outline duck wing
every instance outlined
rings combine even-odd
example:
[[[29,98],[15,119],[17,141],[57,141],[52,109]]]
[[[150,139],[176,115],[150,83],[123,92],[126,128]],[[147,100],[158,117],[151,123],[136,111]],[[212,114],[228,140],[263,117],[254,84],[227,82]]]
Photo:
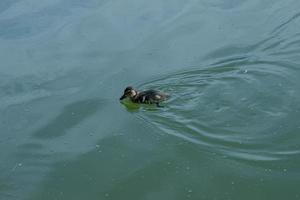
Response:
[[[158,103],[167,99],[168,97],[168,95],[167,95],[155,90],[147,90],[145,91],[144,91],[138,94],[136,101],[140,103],[152,104],[153,103]]]

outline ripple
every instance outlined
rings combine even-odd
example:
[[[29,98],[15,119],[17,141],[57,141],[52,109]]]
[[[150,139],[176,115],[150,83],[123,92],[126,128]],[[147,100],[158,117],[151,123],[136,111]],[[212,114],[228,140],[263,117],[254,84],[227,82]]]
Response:
[[[34,36],[42,33],[48,31],[55,29],[59,29],[69,22],[69,18],[80,15],[88,8],[90,9],[96,5],[97,5],[97,1],[89,0],[84,2],[76,0],[76,1],[68,1],[62,1],[49,3],[49,5],[44,7],[36,5],[32,5],[30,11],[26,13],[25,11],[27,11],[26,6],[21,3],[23,2],[14,1],[9,3],[3,4],[5,7],[1,9],[2,5],[0,5],[0,11],[2,10],[7,11],[6,15],[0,17],[0,26],[5,28],[0,29],[0,38],[9,40],[16,39],[20,39]],[[14,8],[9,9],[9,7],[14,4],[16,4]],[[82,12],[78,12],[79,9]]]
[[[157,127],[163,132],[177,137],[183,140],[196,144],[204,150],[211,151],[242,160],[265,161],[271,161],[284,159],[295,154],[299,155],[299,150],[291,146],[287,148],[290,143],[291,138],[299,140],[299,136],[294,134],[298,127],[292,118],[299,115],[294,111],[300,108],[297,102],[299,98],[296,85],[297,81],[297,74],[293,66],[289,63],[253,59],[246,56],[221,60],[214,64],[204,68],[189,70],[169,75],[141,85],[142,88],[156,88],[172,94],[172,98],[163,110],[138,112],[138,116]]]

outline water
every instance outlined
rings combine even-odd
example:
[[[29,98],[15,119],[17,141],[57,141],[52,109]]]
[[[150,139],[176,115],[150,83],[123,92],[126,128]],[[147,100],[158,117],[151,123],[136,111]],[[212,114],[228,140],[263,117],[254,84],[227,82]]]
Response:
[[[136,1],[56,0],[2,0],[0,4],[0,137],[0,200],[21,199],[29,200],[48,199],[179,199],[250,199],[300,199],[299,185],[300,181],[300,78],[300,22],[299,1],[243,0]],[[119,99],[124,88],[129,85],[142,89],[154,88],[170,93],[173,97],[161,108],[128,106],[120,104]]]

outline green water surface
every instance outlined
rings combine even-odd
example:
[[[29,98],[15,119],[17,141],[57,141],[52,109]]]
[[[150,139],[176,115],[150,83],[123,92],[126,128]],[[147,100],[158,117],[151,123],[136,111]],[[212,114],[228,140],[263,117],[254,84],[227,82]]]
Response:
[[[0,5],[0,200],[221,200],[300,200],[300,1],[292,0],[144,0],[1,0]],[[160,108],[120,104],[119,99],[125,87],[130,85],[140,89],[158,89],[171,94],[171,99]]]

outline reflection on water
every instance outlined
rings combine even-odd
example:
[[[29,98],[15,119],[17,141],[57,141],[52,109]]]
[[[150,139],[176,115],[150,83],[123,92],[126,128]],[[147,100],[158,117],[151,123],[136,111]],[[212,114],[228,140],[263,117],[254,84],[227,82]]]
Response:
[[[38,130],[33,134],[35,137],[42,138],[48,138],[57,137],[66,133],[67,130],[75,126],[81,122],[83,120],[89,116],[90,116],[96,113],[99,108],[99,105],[101,105],[101,101],[92,99],[93,100],[86,100],[78,102],[72,103],[71,105],[67,105],[62,111],[62,113],[58,116],[52,121],[51,121],[46,125]]]
[[[161,102],[159,106],[158,106],[155,104],[144,104],[134,103],[127,99],[119,102],[125,107],[127,111],[132,112],[138,112],[140,109],[146,111],[144,112],[158,111],[163,109],[167,106],[167,102],[169,102],[169,100],[166,102]]]
[[[299,147],[300,87],[300,63],[299,0],[278,1],[244,0],[195,0],[181,1],[177,0],[155,1],[121,0],[109,1],[88,0],[84,1],[75,0],[2,0],[0,4],[0,115],[0,199],[101,199],[244,199],[299,199],[300,151]],[[129,102],[119,102],[119,95],[128,84],[141,89],[157,89],[171,94],[172,98],[161,107],[134,104]]]

